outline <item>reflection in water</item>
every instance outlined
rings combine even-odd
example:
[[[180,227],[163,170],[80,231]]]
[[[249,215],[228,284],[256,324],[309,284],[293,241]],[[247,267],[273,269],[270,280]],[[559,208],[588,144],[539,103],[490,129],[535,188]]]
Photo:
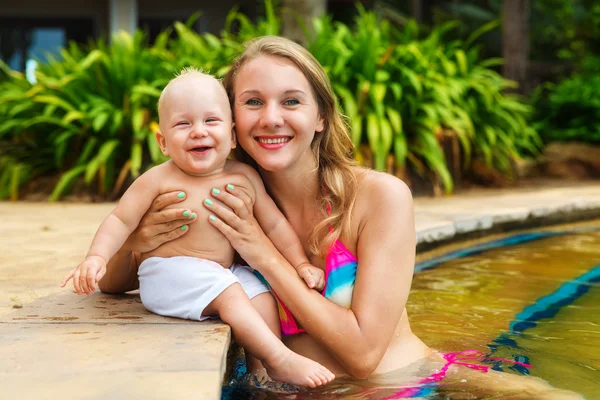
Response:
[[[447,261],[435,268],[423,270],[415,276],[410,298],[407,306],[413,331],[427,344],[435,349],[446,352],[458,352],[468,349],[475,349],[489,355],[528,363],[532,365],[530,375],[542,378],[554,386],[575,391],[593,399],[600,391],[600,273],[598,279],[576,280],[600,265],[600,231],[589,231],[575,234],[555,235],[525,243],[490,250]],[[438,371],[444,364],[430,358],[398,371],[366,380],[339,379],[324,388],[308,391],[295,391],[292,387],[244,378],[223,390],[223,399],[390,399],[403,388],[412,386],[422,378]],[[459,390],[460,382],[448,377],[442,385],[421,398],[435,399],[454,398],[491,398],[474,388]],[[527,370],[511,364],[489,361],[488,366],[514,375],[527,374]],[[499,400],[512,391],[508,388],[492,398]]]

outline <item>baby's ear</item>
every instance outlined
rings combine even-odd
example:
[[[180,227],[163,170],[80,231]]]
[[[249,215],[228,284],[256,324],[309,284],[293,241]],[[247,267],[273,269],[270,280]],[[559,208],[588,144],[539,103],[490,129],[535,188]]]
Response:
[[[231,141],[232,139],[232,144],[231,148],[234,149],[237,147],[237,140],[235,128],[235,123],[232,123],[232,136]]]
[[[163,155],[165,156],[169,156],[166,145],[166,139],[165,137],[160,130],[157,130],[155,134],[156,139],[159,146]]]

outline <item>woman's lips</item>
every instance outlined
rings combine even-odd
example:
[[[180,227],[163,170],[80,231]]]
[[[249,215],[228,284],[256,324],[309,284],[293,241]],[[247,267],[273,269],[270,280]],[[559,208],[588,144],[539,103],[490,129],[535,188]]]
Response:
[[[260,137],[256,137],[255,139],[260,146],[260,147],[271,150],[275,150],[283,147],[292,140],[292,137],[286,136],[262,136]]]

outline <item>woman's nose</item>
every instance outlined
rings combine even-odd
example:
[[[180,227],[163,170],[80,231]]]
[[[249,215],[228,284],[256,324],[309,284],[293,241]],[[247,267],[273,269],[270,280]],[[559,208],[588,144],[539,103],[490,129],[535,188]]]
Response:
[[[284,123],[282,114],[279,105],[275,102],[268,103],[263,109],[261,116],[261,127],[269,129],[276,129],[282,127]]]

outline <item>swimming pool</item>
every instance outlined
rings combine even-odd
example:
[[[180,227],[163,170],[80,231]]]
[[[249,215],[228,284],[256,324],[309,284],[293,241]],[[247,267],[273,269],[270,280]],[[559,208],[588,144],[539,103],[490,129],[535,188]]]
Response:
[[[417,264],[416,273],[407,307],[413,331],[427,344],[433,348],[447,352],[475,349],[491,356],[524,361],[532,365],[530,374],[544,379],[554,386],[575,391],[584,395],[586,399],[600,398],[600,221],[585,228],[516,234],[453,251]],[[283,394],[225,386],[222,399],[381,399],[395,392],[393,374],[385,378],[384,384],[357,380],[338,380],[324,388],[305,393]],[[513,374],[527,373],[526,369],[503,364],[490,362],[488,366]],[[428,398],[443,398],[449,394],[442,386]],[[480,398],[475,390],[469,392],[467,398]]]

